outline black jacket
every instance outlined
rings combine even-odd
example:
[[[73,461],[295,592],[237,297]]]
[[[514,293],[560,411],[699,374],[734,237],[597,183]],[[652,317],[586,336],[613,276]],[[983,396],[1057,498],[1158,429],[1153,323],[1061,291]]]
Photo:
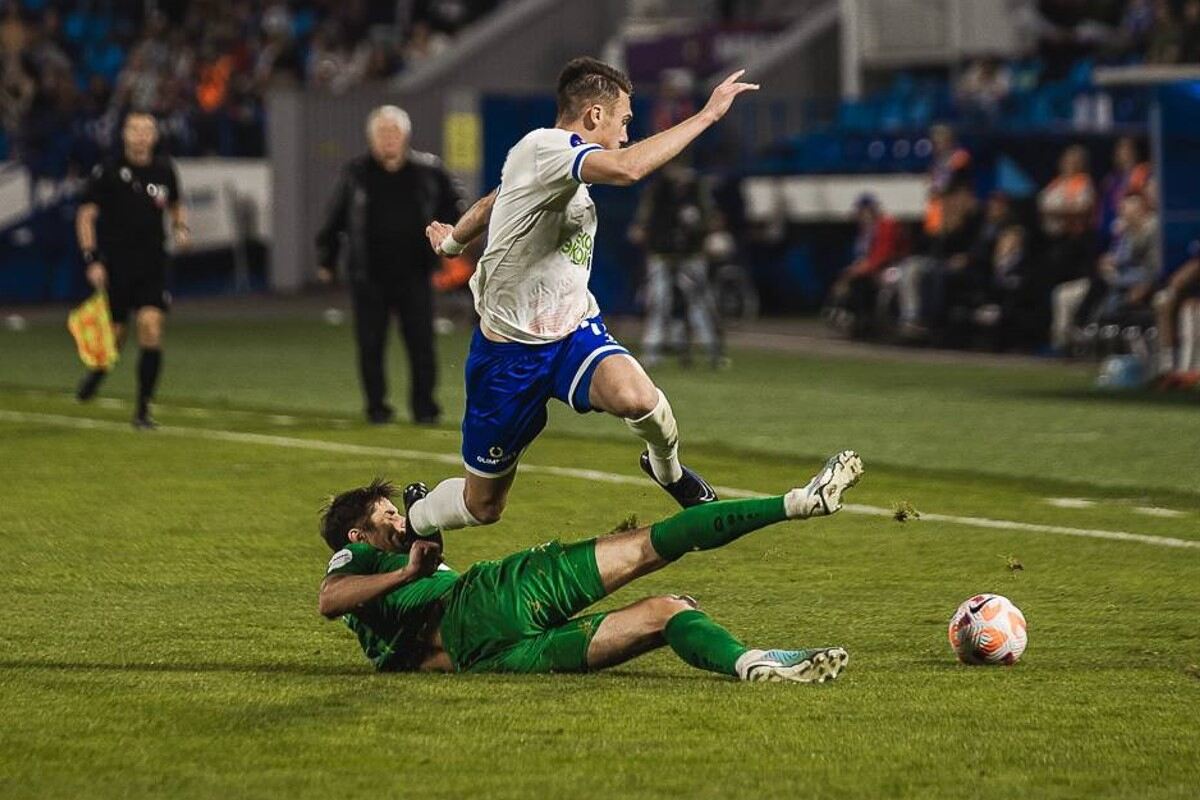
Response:
[[[344,234],[348,242],[349,280],[356,283],[368,281],[370,273],[368,264],[366,223],[369,198],[364,185],[364,177],[372,157],[368,154],[352,159],[344,168],[338,184],[331,198],[324,223],[317,235],[318,264],[335,269]],[[410,150],[405,167],[416,171],[422,224],[426,225],[434,219],[453,224],[467,208],[461,190],[437,157],[428,153]],[[438,257],[430,247],[424,247],[420,253],[426,267],[430,272],[437,267]]]

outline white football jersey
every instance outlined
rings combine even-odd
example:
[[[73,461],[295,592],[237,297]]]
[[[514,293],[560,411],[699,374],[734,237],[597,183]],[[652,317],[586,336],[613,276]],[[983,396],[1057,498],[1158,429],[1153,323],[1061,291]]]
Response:
[[[599,314],[598,306],[588,287],[597,222],[596,208],[580,176],[584,159],[602,146],[585,142],[578,134],[557,128],[533,130],[509,150],[502,171],[502,179],[489,222],[487,246],[470,284],[482,323],[489,331],[516,342],[538,344],[558,341],[573,332],[583,320]]]

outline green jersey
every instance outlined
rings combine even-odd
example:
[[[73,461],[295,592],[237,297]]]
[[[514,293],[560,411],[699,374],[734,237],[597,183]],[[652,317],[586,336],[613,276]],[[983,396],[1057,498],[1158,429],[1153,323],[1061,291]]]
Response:
[[[442,564],[435,573],[400,587],[362,606],[354,612],[343,615],[343,620],[356,635],[366,656],[378,670],[398,670],[415,669],[422,654],[420,643],[427,640],[440,615],[437,602],[450,592],[460,575]],[[408,555],[379,550],[366,543],[355,542],[335,553],[328,564],[327,575],[368,575],[396,571],[408,565]]]

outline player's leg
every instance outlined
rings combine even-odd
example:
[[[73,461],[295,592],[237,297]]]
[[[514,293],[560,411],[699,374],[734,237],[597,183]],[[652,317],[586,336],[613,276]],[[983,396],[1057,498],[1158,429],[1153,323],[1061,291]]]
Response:
[[[803,487],[798,487],[781,496],[720,501],[689,508],[651,526],[598,538],[595,547],[596,568],[606,593],[611,593],[637,578],[655,571],[691,552],[720,548],[749,533],[777,522],[831,515],[841,508],[843,494],[857,483],[863,471],[861,459],[853,451],[844,451],[827,460],[824,468]]]
[[[841,647],[824,647],[793,650],[765,650],[749,648],[725,628],[699,609],[695,600],[685,595],[668,595],[647,598],[605,615],[596,628],[588,645],[586,656],[587,670],[596,670],[612,667],[666,645],[684,662],[696,668],[749,681],[788,681],[804,683],[820,683],[835,679],[848,662],[848,654]]]
[[[507,502],[520,455],[545,426],[551,374],[546,367],[556,356],[554,345],[534,348],[519,344],[490,342],[477,330],[468,355],[465,372],[467,395],[462,426],[462,455],[467,476],[443,481],[409,508],[408,524],[419,535],[495,523],[499,520]]]
[[[154,428],[154,423],[150,415],[150,404],[153,398],[162,367],[162,340],[165,323],[165,314],[163,309],[156,306],[146,305],[137,309],[135,316],[136,335],[139,348],[139,358],[137,368],[137,404],[134,420],[136,426],[144,428]]]
[[[715,500],[716,495],[711,486],[699,475],[681,464],[678,454],[679,446],[678,426],[669,402],[663,392],[654,384],[638,362],[628,353],[621,352],[602,359],[591,375],[586,396],[591,407],[622,418],[631,431],[647,446],[641,458],[642,468],[679,503],[685,507]]]
[[[356,285],[353,290],[352,301],[360,378],[365,404],[365,413],[368,421],[376,424],[390,422],[395,412],[386,402],[386,380],[384,371],[387,325],[390,312],[386,299],[378,289],[371,285]]]
[[[421,499],[415,502],[409,510],[408,525],[417,535],[430,535],[436,532],[493,524],[499,520],[506,505],[509,492],[516,476],[515,466],[510,472],[494,478],[486,477],[469,472],[463,477],[450,478],[440,482]]]

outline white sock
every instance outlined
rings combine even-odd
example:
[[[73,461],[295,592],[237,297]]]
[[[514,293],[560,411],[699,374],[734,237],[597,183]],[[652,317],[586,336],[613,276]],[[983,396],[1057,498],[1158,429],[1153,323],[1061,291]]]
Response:
[[[410,528],[419,535],[426,536],[437,532],[477,526],[481,524],[468,510],[465,500],[465,479],[460,477],[444,480],[432,489],[425,498],[419,500],[410,508],[407,520]]]
[[[659,400],[654,409],[648,414],[638,419],[625,421],[628,427],[641,439],[646,443],[651,467],[656,479],[663,484],[670,484],[679,480],[683,474],[678,457],[678,444],[679,440],[677,424],[669,403],[662,391],[658,390]]]
[[[747,680],[748,669],[751,664],[761,661],[766,651],[759,649],[750,649],[741,655],[735,663],[735,670],[738,677],[742,680]]]

